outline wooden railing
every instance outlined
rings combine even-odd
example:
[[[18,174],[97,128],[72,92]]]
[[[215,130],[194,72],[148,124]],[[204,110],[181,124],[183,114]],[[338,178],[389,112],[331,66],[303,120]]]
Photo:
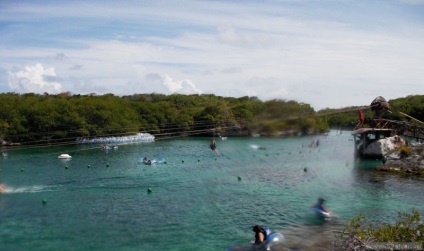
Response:
[[[372,128],[381,129],[389,129],[394,130],[395,134],[400,135],[417,138],[418,139],[424,139],[424,126],[404,121],[400,121],[383,119],[374,119],[375,124]]]

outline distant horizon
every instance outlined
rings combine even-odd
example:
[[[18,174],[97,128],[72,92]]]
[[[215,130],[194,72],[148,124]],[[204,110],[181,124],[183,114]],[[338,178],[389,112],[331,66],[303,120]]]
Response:
[[[339,1],[326,0],[314,1],[282,0],[247,1],[193,0],[166,1],[128,0],[123,1],[99,0],[89,1],[17,0],[0,2],[0,92],[35,93],[47,93],[55,94],[68,91],[82,95],[93,93],[100,95],[111,93],[118,96],[130,95],[134,93],[193,94],[209,93],[225,97],[255,96],[264,101],[278,99],[310,104],[316,110],[334,107],[348,107],[357,104],[369,104],[376,96],[382,96],[389,100],[399,97],[423,94],[424,76],[422,70],[424,56],[424,0],[357,1],[353,0]]]

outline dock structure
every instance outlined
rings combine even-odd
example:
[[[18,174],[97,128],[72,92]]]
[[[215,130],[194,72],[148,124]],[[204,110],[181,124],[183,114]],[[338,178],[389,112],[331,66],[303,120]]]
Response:
[[[366,150],[369,145],[378,140],[393,136],[393,131],[392,129],[376,128],[360,128],[355,130],[354,131],[353,129],[352,134],[354,138],[354,153],[355,157],[360,158],[376,158],[378,159],[383,157],[384,156],[366,154]]]
[[[390,129],[394,131],[394,135],[400,135],[405,137],[414,138],[418,140],[424,140],[424,125],[421,125],[404,121],[391,120],[383,119],[375,119],[376,128],[385,129]]]
[[[378,140],[397,135],[402,136],[406,138],[413,138],[417,140],[424,140],[424,126],[408,122],[384,119],[374,119],[373,127],[361,127],[360,123],[356,126],[352,132],[353,138],[354,136],[355,157],[364,158],[383,158],[383,156],[378,155],[366,154],[365,151],[369,145]]]

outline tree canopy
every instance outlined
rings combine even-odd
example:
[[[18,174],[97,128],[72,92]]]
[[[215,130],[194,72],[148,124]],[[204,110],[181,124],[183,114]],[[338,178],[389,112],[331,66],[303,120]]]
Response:
[[[157,136],[176,135],[204,135],[216,132],[225,134],[240,135],[246,135],[253,132],[269,135],[280,135],[284,132],[301,133],[308,133],[328,130],[329,124],[321,117],[317,117],[315,112],[309,104],[301,103],[294,101],[278,100],[262,101],[257,98],[247,96],[239,98],[216,96],[212,94],[196,95],[135,94],[121,97],[112,94],[98,95],[72,95],[68,92],[55,95],[43,94],[30,94],[1,93],[0,98],[0,137],[7,141],[16,142],[30,142],[56,140],[71,140],[81,137],[115,136],[133,134],[137,132],[147,132]]]
[[[331,127],[335,128],[352,129],[358,122],[358,109],[362,109],[365,116],[365,123],[369,123],[374,117],[369,105],[361,107],[348,107],[337,109],[326,108],[317,112],[308,104],[278,99],[262,101],[255,97],[223,97],[210,94],[196,95],[137,94],[119,97],[112,94],[98,95],[73,95],[67,92],[55,95],[30,93],[26,94],[6,93],[0,94],[0,138],[12,142],[30,142],[57,140],[73,140],[79,137],[93,137],[116,136],[133,134],[137,132],[148,132],[158,137],[175,135],[180,136],[209,135],[215,132],[230,135],[246,135],[254,133],[270,136],[307,134],[327,131]],[[383,115],[389,119],[410,121],[412,117],[424,121],[424,95],[415,95],[388,101],[391,109]]]

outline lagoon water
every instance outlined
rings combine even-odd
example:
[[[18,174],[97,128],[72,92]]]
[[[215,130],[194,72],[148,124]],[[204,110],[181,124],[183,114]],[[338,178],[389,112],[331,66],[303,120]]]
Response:
[[[120,145],[118,149],[103,150],[97,145],[59,146],[43,148],[38,147],[8,152],[8,156],[0,160],[0,182],[8,186],[6,193],[0,195],[0,250],[226,250],[230,247],[253,240],[252,225],[259,224],[268,226],[273,230],[283,232],[289,244],[285,250],[307,249],[311,238],[322,239],[322,235],[313,235],[329,225],[321,224],[308,214],[308,208],[320,197],[326,198],[328,207],[338,216],[337,222],[342,223],[361,213],[377,222],[388,222],[396,219],[397,211],[408,212],[413,208],[424,211],[422,191],[424,187],[424,180],[413,177],[403,177],[374,171],[377,161],[355,161],[353,157],[353,143],[349,132],[338,135],[333,131],[327,136],[316,136],[285,138],[230,138],[224,141],[217,141],[217,147],[224,156],[217,156],[209,147],[210,138],[187,138],[160,140],[155,142]],[[145,166],[141,160],[145,156],[163,162]],[[308,144],[318,137],[320,141],[319,147],[308,149]],[[63,152],[72,155],[71,160],[63,160],[56,157]]]

